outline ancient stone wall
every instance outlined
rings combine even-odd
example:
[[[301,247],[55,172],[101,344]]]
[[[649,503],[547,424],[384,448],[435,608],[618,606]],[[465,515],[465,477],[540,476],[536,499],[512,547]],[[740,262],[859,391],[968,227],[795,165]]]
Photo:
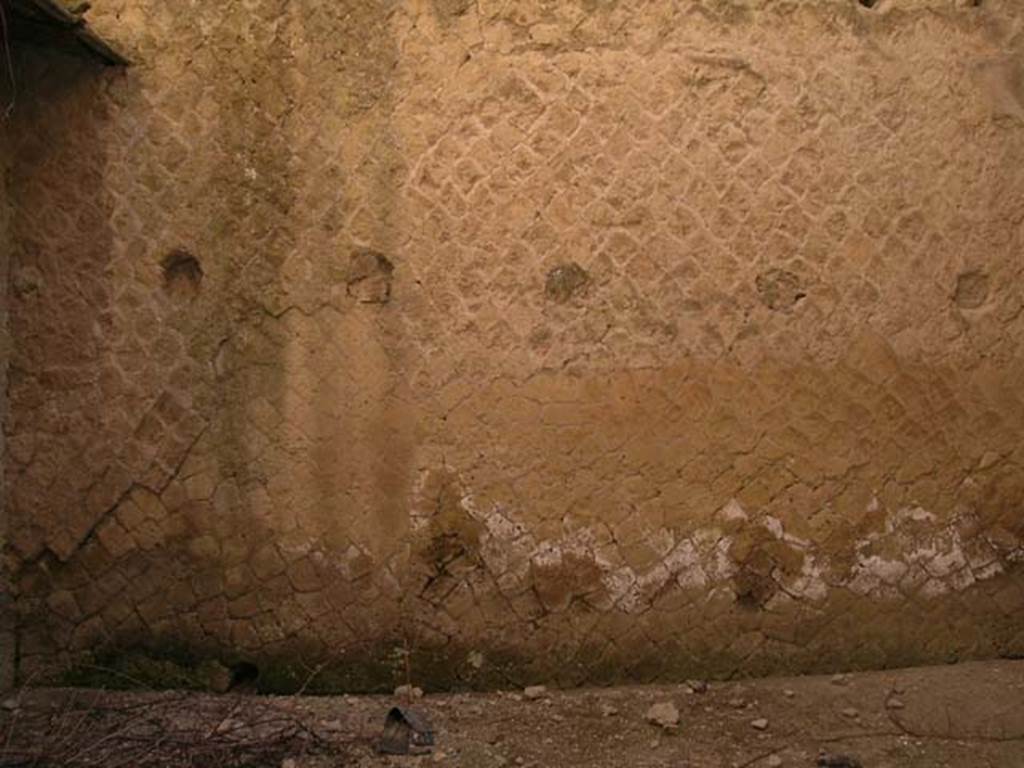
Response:
[[[7,415],[7,387],[8,369],[11,351],[11,342],[8,330],[9,298],[8,294],[9,264],[11,249],[10,229],[12,208],[8,180],[10,156],[7,144],[6,109],[10,106],[13,95],[10,90],[8,77],[6,82],[0,86],[0,110],[4,110],[4,117],[0,119],[0,465],[4,461],[6,446],[5,426]],[[13,684],[16,654],[14,628],[15,613],[12,600],[10,580],[4,557],[0,556],[0,691],[6,690]],[[8,519],[5,478],[0,471],[0,549],[7,550]],[[0,78],[8,74],[4,66],[0,65]]]
[[[1024,652],[1024,400],[1024,11],[1015,0],[820,0],[246,0],[95,0],[91,23],[136,62],[129,71],[85,78],[74,60],[27,64],[34,97],[15,122],[10,406],[6,471],[17,587],[21,675],[56,674],[163,659],[176,671],[211,660],[258,664],[263,687],[382,688],[411,676],[429,686],[599,682],[895,665]]]

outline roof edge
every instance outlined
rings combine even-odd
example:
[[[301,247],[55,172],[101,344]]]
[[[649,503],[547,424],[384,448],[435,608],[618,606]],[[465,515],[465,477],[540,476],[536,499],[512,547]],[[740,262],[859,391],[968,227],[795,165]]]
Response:
[[[56,0],[0,0],[0,4],[10,13],[11,38],[32,44],[80,53],[96,59],[109,66],[130,66],[130,61],[91,29],[83,17],[71,12]]]

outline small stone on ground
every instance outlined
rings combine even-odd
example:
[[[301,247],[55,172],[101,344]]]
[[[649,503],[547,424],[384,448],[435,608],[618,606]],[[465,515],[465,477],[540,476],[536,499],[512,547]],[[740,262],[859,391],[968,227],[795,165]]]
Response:
[[[680,720],[680,714],[678,708],[671,702],[660,702],[651,706],[647,711],[644,718],[649,722],[665,729],[672,729],[678,727]]]
[[[706,693],[709,688],[708,682],[701,680],[688,680],[686,685],[692,693],[701,694]]]

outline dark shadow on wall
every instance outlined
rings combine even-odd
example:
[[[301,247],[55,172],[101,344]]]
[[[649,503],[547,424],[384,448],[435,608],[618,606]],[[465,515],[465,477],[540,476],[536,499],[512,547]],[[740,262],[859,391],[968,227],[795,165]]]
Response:
[[[332,350],[338,361],[337,373],[316,390],[311,413],[323,438],[313,451],[323,520],[334,516],[339,535],[328,540],[349,539],[372,561],[374,572],[363,575],[357,592],[380,593],[380,574],[400,549],[408,530],[415,433],[413,408],[402,394],[407,384],[405,319],[412,287],[402,253],[401,174],[394,171],[404,166],[394,115],[396,103],[394,81],[401,54],[391,23],[397,4],[391,1],[373,5],[348,2],[332,12],[341,28],[359,31],[346,43],[348,63],[342,81],[346,97],[343,111],[356,136],[370,136],[370,143],[357,142],[355,167],[345,180],[343,193],[353,207],[363,205],[368,224],[356,233],[352,220],[338,232],[323,234],[324,260],[337,261],[345,278],[344,291],[335,289]],[[358,651],[369,652],[373,645],[407,647],[399,596],[389,591],[362,608],[376,624]],[[321,47],[338,44],[312,23],[314,13],[304,14],[306,38]]]
[[[2,465],[6,455],[6,439],[3,428],[7,418],[7,403],[8,369],[10,360],[9,311],[9,265],[11,245],[10,219],[11,213],[11,200],[9,186],[10,149],[8,145],[6,114],[14,96],[10,88],[9,69],[4,65],[0,65],[0,109],[5,117],[0,123],[0,550],[6,548],[8,532],[8,511],[6,503],[6,485],[4,481]],[[4,567],[0,565],[0,691],[7,690],[13,684],[15,647],[14,632],[14,611],[9,575]]]
[[[285,20],[273,34],[239,50],[231,16],[214,32],[202,62],[214,68],[205,82],[218,108],[211,146],[197,147],[212,158],[194,240],[161,255],[131,245],[136,270],[163,269],[162,288],[179,304],[196,301],[208,321],[187,344],[190,357],[211,361],[218,378],[209,392],[197,381],[192,387],[206,402],[211,424],[200,448],[212,458],[214,495],[233,483],[241,490],[227,509],[213,509],[212,499],[170,512],[160,523],[170,532],[158,547],[112,556],[99,542],[118,502],[142,493],[158,506],[154,485],[133,464],[118,461],[118,447],[131,441],[133,422],[107,423],[112,404],[103,398],[99,382],[107,341],[118,331],[118,314],[139,320],[108,280],[112,254],[136,226],[112,219],[122,195],[154,195],[149,183],[134,184],[153,158],[142,158],[108,185],[106,175],[111,137],[123,134],[127,117],[140,117],[131,128],[143,133],[163,84],[141,81],[157,91],[137,115],[109,114],[103,86],[86,64],[26,57],[24,67],[37,105],[19,117],[16,182],[20,187],[15,285],[20,343],[12,392],[16,408],[11,435],[17,449],[7,471],[18,492],[13,551],[22,567],[19,610],[33,621],[23,634],[34,658],[66,659],[68,651],[175,646],[225,658],[275,647],[265,639],[282,633],[286,617],[297,614],[289,581],[280,573],[261,573],[261,557],[277,547],[275,526],[263,524],[249,501],[259,487],[293,485],[291,498],[320,505],[343,531],[366,504],[340,504],[339,489],[362,485],[358,501],[388,499],[388,509],[367,509],[378,540],[388,541],[390,521],[401,513],[403,499],[390,491],[407,475],[408,439],[403,440],[399,467],[381,444],[362,449],[375,460],[355,467],[342,461],[355,439],[409,432],[401,417],[390,413],[396,366],[390,347],[399,334],[382,327],[388,317],[366,321],[369,315],[394,309],[347,302],[343,309],[361,333],[346,338],[347,322],[330,329],[341,376],[363,355],[362,342],[369,338],[374,348],[367,377],[354,377],[343,394],[368,394],[367,383],[380,383],[381,396],[363,409],[336,389],[342,380],[329,376],[313,394],[306,426],[322,437],[301,459],[313,465],[313,482],[305,487],[250,438],[262,425],[255,405],[270,402],[280,414],[288,414],[295,369],[323,356],[319,345],[290,356],[293,319],[310,315],[311,306],[292,306],[294,288],[283,271],[297,251],[305,224],[299,191],[321,162],[315,143],[305,164],[300,151],[308,126],[286,105],[304,100],[288,67],[295,11],[286,0],[262,0],[247,21],[265,32],[268,20]],[[195,632],[196,601],[204,583],[229,586],[206,607],[230,602],[230,609]],[[103,589],[121,579],[126,584],[118,598],[144,621],[101,619]],[[232,554],[195,561],[189,546],[210,533]],[[153,213],[151,199],[123,206],[153,228],[173,213]],[[347,76],[354,108],[363,109],[368,91],[359,70]],[[334,252],[311,254],[317,260],[349,252],[347,232],[321,244]],[[333,588],[334,620],[343,623],[348,584]],[[312,25],[303,33],[328,47],[337,45],[329,28]],[[347,416],[359,412],[359,432],[349,432]],[[330,536],[311,541],[332,556]],[[193,34],[185,20],[170,36]],[[310,509],[298,504],[292,512],[311,518]],[[56,497],[63,502],[57,511],[43,505]],[[249,602],[262,606],[258,617],[249,613]],[[128,384],[138,384],[136,371],[127,371]]]
[[[4,467],[9,526],[5,559],[16,567],[31,561],[68,557],[123,491],[117,446],[103,444],[109,417],[97,375],[109,340],[111,289],[109,270],[114,250],[110,223],[115,204],[105,185],[109,114],[105,93],[110,81],[124,74],[88,60],[41,49],[19,49],[14,62],[15,101],[7,128],[10,159],[8,188],[12,196],[10,275],[8,284],[11,348]],[[17,613],[32,612],[32,606],[19,604]]]

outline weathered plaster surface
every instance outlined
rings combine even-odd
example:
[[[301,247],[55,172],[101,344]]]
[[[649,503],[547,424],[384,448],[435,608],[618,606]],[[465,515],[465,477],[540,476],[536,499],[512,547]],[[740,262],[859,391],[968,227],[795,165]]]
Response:
[[[870,12],[857,3],[682,0],[394,0],[387,2],[96,0],[91,23],[138,62],[128,73],[81,80],[70,62],[29,73],[39,92],[17,121],[13,352],[7,468],[23,674],[63,669],[98,654],[133,648],[255,661],[282,686],[321,668],[320,686],[387,687],[408,668],[437,686],[545,679],[571,683],[884,665],[1023,652],[1024,423],[1024,12],[1011,1],[884,0]]]

